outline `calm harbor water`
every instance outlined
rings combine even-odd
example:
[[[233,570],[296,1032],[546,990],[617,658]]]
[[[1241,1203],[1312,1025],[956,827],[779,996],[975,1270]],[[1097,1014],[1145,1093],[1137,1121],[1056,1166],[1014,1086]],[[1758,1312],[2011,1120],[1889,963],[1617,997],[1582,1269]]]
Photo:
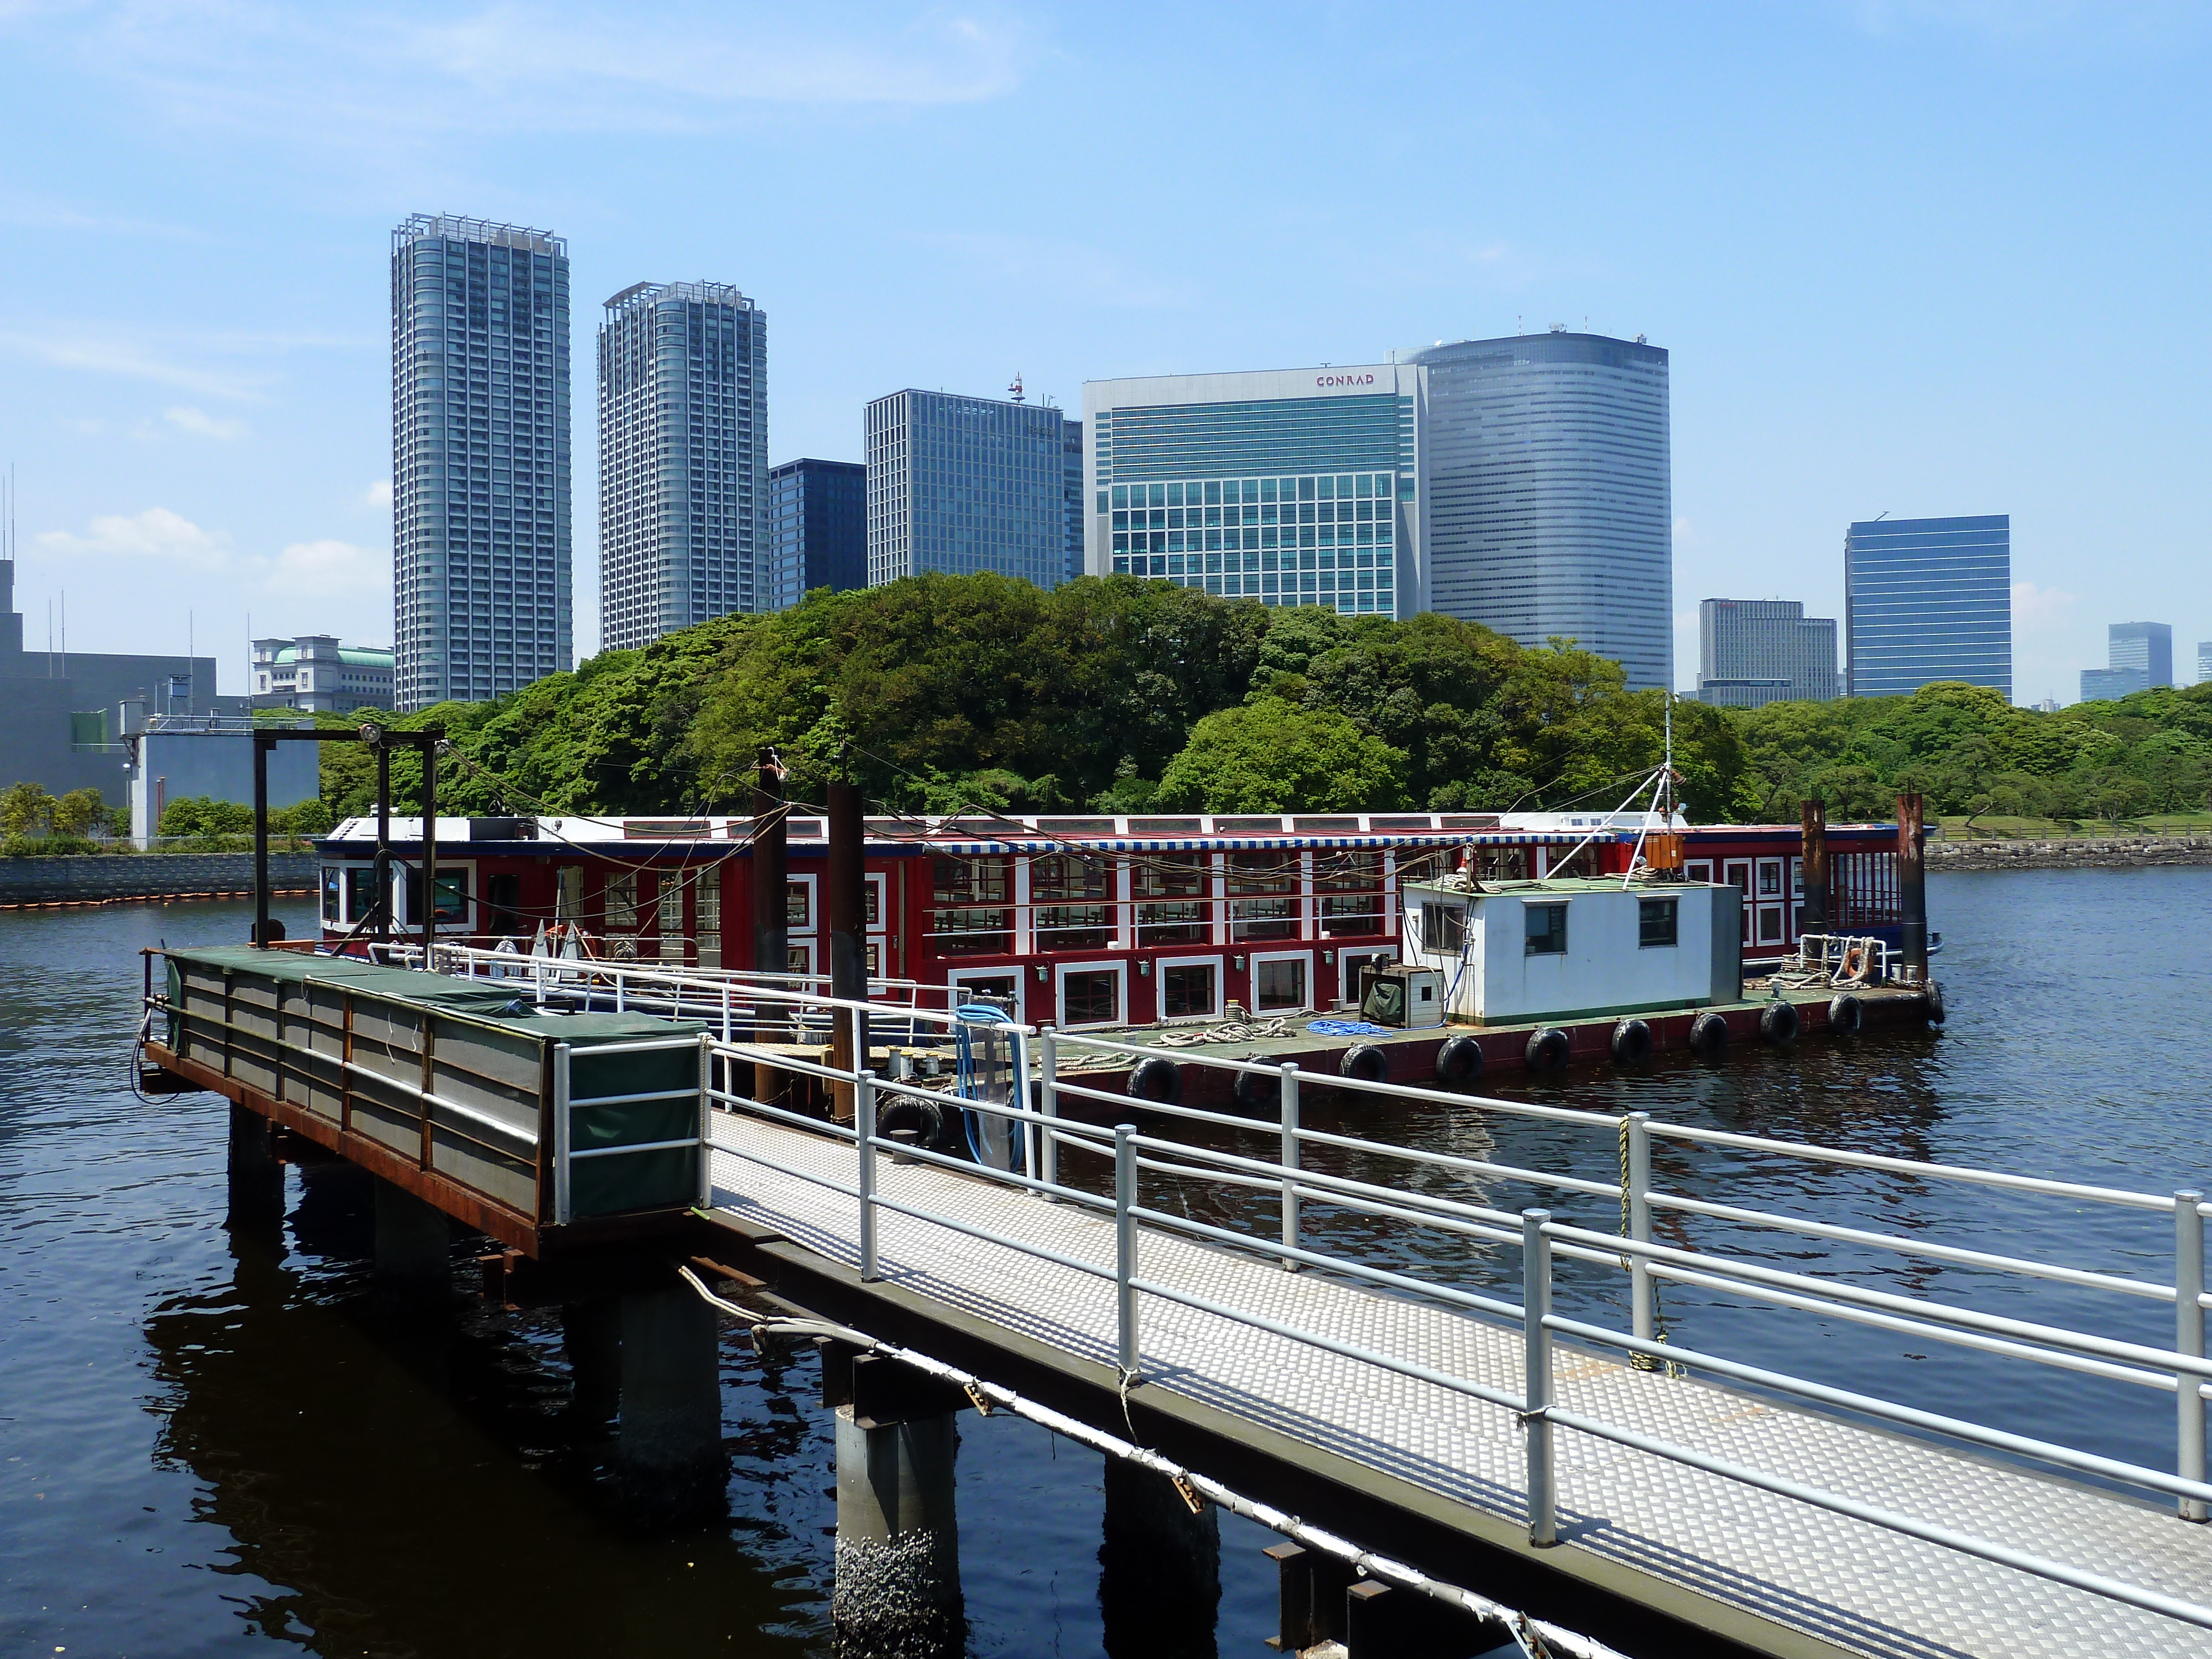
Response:
[[[137,1101],[125,1068],[143,945],[239,939],[246,907],[214,904],[0,915],[0,1650],[37,1654],[176,1656],[277,1645],[386,1659],[517,1654],[827,1654],[834,1455],[811,1359],[757,1362],[732,1340],[724,1351],[725,1431],[732,1461],[728,1524],[675,1539],[628,1533],[605,1485],[605,1430],[574,1411],[555,1313],[510,1313],[471,1300],[435,1318],[394,1313],[368,1292],[363,1191],[341,1171],[291,1174],[281,1249],[234,1238],[222,1228],[224,1103],[208,1095]],[[1718,1068],[1679,1066],[1504,1089],[1514,1096],[2157,1191],[2212,1184],[2212,1057],[2200,1031],[2212,966],[2197,947],[2212,871],[2171,869],[1930,878],[1953,1020],[1945,1033],[1805,1042],[1791,1055],[1740,1051]],[[968,1415],[961,1425],[962,1554],[972,1652],[1082,1656],[1100,1653],[1098,1460],[1012,1418]],[[1958,1349],[1911,1350],[1881,1332],[1674,1291],[1666,1305],[1677,1339],[2156,1464],[2172,1455],[2172,1398]],[[2054,1201],[1705,1152],[1666,1151],[1662,1177],[1700,1195],[2158,1278],[2171,1271],[2171,1223]],[[2078,1318],[2112,1334],[2170,1341],[2166,1307],[1693,1222],[1680,1236],[2032,1317]],[[1310,1121],[1607,1178],[1614,1150],[1605,1136],[1465,1109],[1406,1118],[1316,1110]],[[1259,1654],[1274,1616],[1267,1534],[1224,1516],[1220,1652]],[[1511,1255],[1316,1212],[1313,1228],[1470,1283],[1516,1277]],[[1579,1273],[1571,1301],[1619,1304],[1619,1274]],[[1194,1214],[1232,1212],[1210,1191],[1181,1194]],[[1482,1195],[1509,1209],[1535,1200],[1504,1184]],[[1602,1206],[1553,1206],[1602,1227]]]

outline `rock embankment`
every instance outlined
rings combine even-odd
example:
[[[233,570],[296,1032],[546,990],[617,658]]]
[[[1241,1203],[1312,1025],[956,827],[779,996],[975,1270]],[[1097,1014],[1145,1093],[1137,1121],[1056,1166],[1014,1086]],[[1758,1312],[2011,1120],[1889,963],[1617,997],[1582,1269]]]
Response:
[[[135,899],[203,897],[252,891],[254,859],[248,854],[161,854],[0,858],[0,907],[84,903]],[[316,880],[316,854],[304,853],[273,853],[269,859],[272,887],[295,891],[312,889]]]
[[[2154,836],[2002,841],[1995,840],[1929,841],[1925,845],[1929,870],[1972,872],[2015,869],[2112,868],[2212,865],[2212,836]]]

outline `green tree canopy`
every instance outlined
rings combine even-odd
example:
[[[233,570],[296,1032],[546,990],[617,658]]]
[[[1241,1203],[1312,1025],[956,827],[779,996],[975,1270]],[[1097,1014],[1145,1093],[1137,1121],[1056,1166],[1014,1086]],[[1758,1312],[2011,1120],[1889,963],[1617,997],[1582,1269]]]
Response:
[[[1334,710],[1298,706],[1276,696],[1261,696],[1247,704],[1208,714],[1196,723],[1185,746],[1167,765],[1154,802],[1164,808],[1222,812],[1277,812],[1293,810],[1342,811],[1387,810],[1403,805],[1408,756]]]

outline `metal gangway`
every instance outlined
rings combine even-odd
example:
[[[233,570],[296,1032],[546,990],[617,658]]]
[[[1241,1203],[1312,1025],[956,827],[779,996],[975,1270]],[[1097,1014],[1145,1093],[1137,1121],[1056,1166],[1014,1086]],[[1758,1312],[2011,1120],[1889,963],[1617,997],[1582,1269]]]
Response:
[[[1252,1075],[1279,1104],[1264,1117],[1142,1101],[1085,1085],[1070,1064],[1085,1054],[1126,1062],[1158,1051],[1107,1036],[1000,1024],[1018,1085],[994,1098],[797,1058],[738,1036],[753,1020],[854,1021],[853,1055],[868,1054],[862,1024],[886,1021],[920,1040],[955,1041],[962,1015],[904,996],[885,1006],[750,981],[714,1036],[709,1184],[714,1216],[793,1242],[876,1284],[1112,1369],[1125,1395],[1164,1389],[1405,1490],[1460,1506],[1474,1529],[1765,1651],[1911,1656],[2212,1652],[2212,1536],[2205,1448],[2204,1201],[2197,1191],[2154,1193],[1779,1140],[1697,1125],[1328,1076],[1182,1049],[1178,1062]],[[1701,1287],[1782,1315],[1810,1315],[2172,1395],[2177,1457],[2169,1469],[1989,1426],[1790,1368],[1692,1348],[1661,1328],[1658,1297],[1665,1285]],[[2145,1277],[1830,1221],[1678,1190],[1653,1178],[1655,1146],[1678,1160],[1701,1150],[2075,1206],[2081,1222],[2149,1223],[2171,1276]],[[1659,1243],[1654,1223],[1703,1219],[1814,1251],[1829,1243],[2172,1309],[2171,1347],[1870,1285],[1729,1250]],[[1618,1146],[1619,1179],[1607,1181],[1312,1127],[1302,1110],[1316,1090],[1593,1133]],[[1477,1248],[1519,1256],[1518,1297],[1373,1257],[1315,1228],[1321,1211],[1388,1225],[1441,1261]],[[882,1132],[885,1109],[905,1098],[997,1122],[1003,1168]],[[735,1085],[766,1063],[848,1091],[851,1120],[832,1121],[756,1100]],[[1563,1262],[1620,1276],[1626,1322],[1562,1314],[1554,1305]],[[628,1006],[708,995],[696,971],[621,965]],[[1209,1220],[1168,1200],[1195,1186],[1243,1198]],[[1403,1170],[1395,1183],[1314,1167],[1321,1153]],[[1594,1203],[1618,1228],[1577,1224],[1550,1206]],[[1501,1185],[1527,1190],[1525,1207],[1478,1201]]]

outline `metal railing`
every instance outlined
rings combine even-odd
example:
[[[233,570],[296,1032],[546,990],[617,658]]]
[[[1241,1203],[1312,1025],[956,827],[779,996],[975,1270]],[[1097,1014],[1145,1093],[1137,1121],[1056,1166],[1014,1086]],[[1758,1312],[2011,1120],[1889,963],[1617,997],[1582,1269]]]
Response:
[[[565,1042],[554,1044],[551,1057],[554,1201],[551,1212],[556,1224],[574,1222],[574,1165],[580,1161],[639,1156],[684,1149],[696,1150],[698,1167],[697,1202],[703,1206],[712,1199],[710,1175],[712,1040],[707,1034],[672,1042],[655,1040],[593,1045],[580,1050]],[[574,1061],[580,1054],[591,1060],[681,1050],[696,1048],[699,1058],[696,1085],[681,1088],[579,1096],[574,1091]],[[696,1100],[698,1109],[694,1133],[682,1138],[579,1147],[575,1144],[575,1113],[612,1106],[639,1104],[664,1100]]]
[[[1321,1130],[1300,1122],[1301,1092],[1314,1083],[1297,1067],[1180,1053],[1178,1061],[1262,1076],[1274,1083],[1280,1112],[1270,1119],[1146,1101],[1071,1080],[1057,1070],[1067,1045],[1144,1057],[1159,1050],[1071,1033],[1013,1030],[1036,1044],[1028,1103],[981,1101],[729,1042],[711,1045],[726,1060],[766,1064],[852,1088],[853,1121],[837,1123],[710,1086],[715,1106],[842,1139],[854,1152],[850,1183],[722,1135],[718,1151],[853,1198],[861,1277],[880,1278],[879,1214],[886,1210],[1113,1284],[1115,1361],[1130,1384],[1146,1375],[1142,1301],[1167,1301],[1449,1391],[1518,1417],[1526,1436],[1528,1536],[1540,1546],[1558,1538],[1553,1462],[1558,1431],[1589,1435],[1811,1506],[2211,1630],[2212,1609],[1661,1438],[1561,1405],[1552,1383],[1555,1339],[1623,1353],[1637,1369],[1682,1365],[1729,1382],[1904,1430],[1909,1434],[2168,1498],[2184,1519],[2204,1520],[2212,1496],[2205,1474],[2204,1403],[2212,1374],[2204,1350],[2203,1217],[2212,1210],[2193,1189],[2166,1195],[1788,1142],[1692,1126],[1332,1077],[1324,1087],[1601,1129],[1619,1140],[1622,1179],[1611,1182]],[[1656,1328],[1656,1290],[1662,1280],[2175,1394],[2178,1460],[2171,1471],[1984,1425],[1666,1340]],[[2172,1217],[2175,1269],[2172,1284],[1821,1221],[1663,1190],[1650,1176],[1654,1139]],[[1518,1395],[1207,1296],[1142,1267],[1143,1239],[1169,1234],[1329,1274],[1522,1330],[1526,1376]],[[1654,1215],[1667,1212],[2174,1305],[2172,1349],[1952,1304],[1651,1238]],[[1112,1223],[1111,1266],[884,1192],[878,1164],[885,1153],[1072,1206]],[[1519,1250],[1523,1269],[1519,1303],[1373,1261],[1306,1235],[1301,1213],[1317,1205]],[[1320,1148],[1473,1179],[1511,1182],[1626,1206],[1626,1226],[1618,1234],[1570,1224],[1540,1206],[1511,1210],[1306,1166],[1305,1152]],[[1023,1161],[1003,1170],[878,1132],[883,1099],[909,1096],[1005,1120],[1021,1132]],[[1277,1199],[1276,1227],[1218,1224],[1143,1202],[1139,1182],[1147,1174],[1207,1182]],[[1626,1331],[1553,1310],[1554,1274],[1561,1259],[1626,1273],[1630,1313]],[[1250,1156],[1119,1124],[1089,1123],[1066,1115],[1079,1103],[1266,1138],[1268,1155]],[[1103,1194],[1060,1178],[1062,1151],[1095,1157],[1112,1172]]]

